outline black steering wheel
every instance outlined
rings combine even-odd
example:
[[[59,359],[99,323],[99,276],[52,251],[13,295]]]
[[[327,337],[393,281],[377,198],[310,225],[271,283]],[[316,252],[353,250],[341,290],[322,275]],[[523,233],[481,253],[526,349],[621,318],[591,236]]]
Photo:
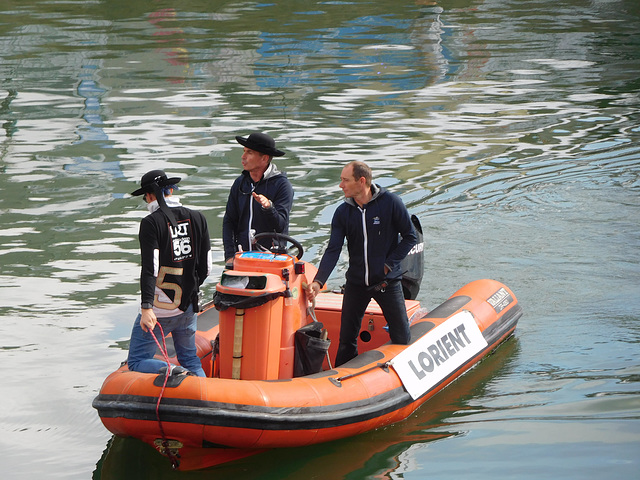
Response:
[[[285,234],[274,232],[262,232],[254,236],[254,243],[258,243],[258,240],[265,238],[270,238],[274,240],[272,247],[268,250],[273,253],[282,254],[287,254],[296,257],[298,260],[302,258],[304,250],[300,242]],[[287,248],[287,244],[282,245],[277,241],[283,241],[291,244],[291,246]],[[297,250],[296,255],[292,255],[291,250],[295,247]]]

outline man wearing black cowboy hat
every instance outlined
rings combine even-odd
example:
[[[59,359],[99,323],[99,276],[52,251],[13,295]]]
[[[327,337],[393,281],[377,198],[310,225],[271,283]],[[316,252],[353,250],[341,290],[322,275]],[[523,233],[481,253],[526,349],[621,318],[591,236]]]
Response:
[[[146,373],[157,373],[168,365],[164,362],[154,358],[157,346],[152,334],[162,343],[162,333],[166,336],[171,332],[178,360],[182,367],[172,368],[171,373],[185,372],[184,368],[197,376],[205,376],[195,345],[195,336],[198,306],[198,290],[211,270],[210,241],[206,219],[200,212],[186,208],[172,194],[180,178],[176,177],[168,178],[163,170],[152,170],[141,178],[141,187],[133,192],[132,196],[143,196],[150,214],[143,218],[140,225],[139,236],[142,263],[140,280],[141,294],[141,312],[134,322],[128,356],[128,366],[130,370]]]
[[[236,140],[244,147],[242,158],[243,172],[234,182],[231,188],[223,221],[223,239],[225,260],[230,260],[236,252],[254,250],[253,235],[266,232],[288,233],[289,217],[293,201],[293,189],[285,174],[279,171],[272,161],[273,157],[282,157],[285,153],[277,148],[274,139],[265,133],[253,132],[247,137],[235,136]],[[271,240],[266,238],[262,245],[266,248],[271,247]]]

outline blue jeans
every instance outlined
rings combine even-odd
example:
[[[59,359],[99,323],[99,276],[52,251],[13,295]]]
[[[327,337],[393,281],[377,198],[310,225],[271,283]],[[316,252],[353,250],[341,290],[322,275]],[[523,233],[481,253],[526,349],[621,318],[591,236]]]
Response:
[[[195,345],[195,334],[197,327],[197,315],[193,310],[193,306],[189,306],[186,312],[172,317],[158,319],[163,329],[165,336],[171,332],[177,358],[181,366],[198,376],[205,376]],[[140,325],[141,314],[138,314],[133,326],[127,363],[130,370],[145,373],[158,373],[159,369],[168,365],[165,361],[153,358],[157,350],[157,345],[151,333],[143,331]],[[160,328],[157,324],[153,332],[161,346],[162,339]]]
[[[384,291],[372,292],[368,287],[356,285],[347,282],[344,292],[341,316],[341,324],[339,344],[334,366],[340,366],[358,355],[357,344],[358,336],[363,318],[371,298],[375,299],[380,307],[389,327],[389,333],[392,344],[408,344],[411,338],[405,302],[400,280],[392,280]]]

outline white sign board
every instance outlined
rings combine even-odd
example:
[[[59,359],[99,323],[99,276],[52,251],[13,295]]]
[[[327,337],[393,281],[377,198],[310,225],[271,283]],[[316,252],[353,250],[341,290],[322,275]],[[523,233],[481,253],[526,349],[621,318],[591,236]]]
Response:
[[[405,387],[414,400],[418,398],[486,347],[487,343],[482,334],[471,313],[466,310],[453,316],[440,325],[433,329],[394,358],[390,363],[398,374]]]

